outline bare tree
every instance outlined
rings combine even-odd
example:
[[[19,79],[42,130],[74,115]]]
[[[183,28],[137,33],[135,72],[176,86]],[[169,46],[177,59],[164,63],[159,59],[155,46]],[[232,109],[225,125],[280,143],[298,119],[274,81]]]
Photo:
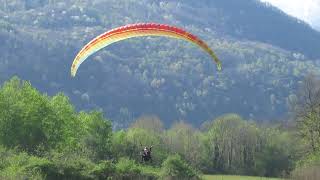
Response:
[[[149,130],[157,133],[161,133],[164,129],[164,125],[163,124],[159,117],[152,115],[144,115],[140,117],[131,125],[131,128],[139,128]]]

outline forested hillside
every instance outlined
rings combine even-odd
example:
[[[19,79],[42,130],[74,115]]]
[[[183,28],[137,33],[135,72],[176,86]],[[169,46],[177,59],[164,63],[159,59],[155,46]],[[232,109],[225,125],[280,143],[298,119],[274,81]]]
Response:
[[[53,0],[0,0],[0,81],[8,80],[14,74],[29,80],[34,86],[50,95],[62,91],[69,96],[78,109],[86,109],[101,108],[108,118],[113,119],[115,127],[126,127],[134,119],[144,114],[156,114],[167,123],[175,120],[184,119],[197,125],[206,120],[211,119],[225,113],[233,112],[241,114],[243,117],[258,120],[277,118],[286,115],[288,100],[294,97],[295,90],[304,74],[311,71],[319,72],[319,60],[320,35],[304,23],[286,15],[279,10],[254,0],[208,0],[196,1],[118,0],[67,1]],[[73,79],[69,76],[71,63],[78,50],[93,37],[111,28],[135,22],[154,22],[172,24],[186,29],[204,39],[217,53],[223,63],[223,71],[218,73],[207,55],[188,43],[164,38],[137,38],[118,43],[103,50],[91,57],[79,70],[78,76]]]

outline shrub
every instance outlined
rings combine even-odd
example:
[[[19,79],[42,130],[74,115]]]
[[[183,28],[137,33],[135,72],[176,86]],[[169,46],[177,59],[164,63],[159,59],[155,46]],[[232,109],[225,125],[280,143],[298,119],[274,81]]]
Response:
[[[97,179],[107,179],[107,178],[112,176],[115,172],[115,168],[116,169],[114,164],[109,161],[102,161],[94,167],[89,173],[95,177]]]
[[[141,180],[146,179],[150,180],[155,179],[157,179],[158,176],[157,175],[156,169],[148,166],[141,166],[135,163],[135,161],[127,158],[120,158],[117,164],[116,165],[116,174],[114,174],[113,178],[118,179],[139,179]]]
[[[41,172],[46,175],[47,179],[102,179],[106,179],[114,174],[115,170],[115,166],[109,161],[102,161],[98,163],[93,162],[88,158],[84,156],[75,154],[63,153],[53,153],[50,158],[51,162],[50,166],[41,167]]]
[[[19,153],[14,150],[9,150],[0,147],[0,179],[34,179],[38,180],[39,179],[44,179],[44,177],[41,173],[40,169],[37,167],[42,166],[43,166],[49,163],[46,159],[38,157],[28,155],[28,154],[23,152]]]
[[[114,176],[115,172],[115,166],[109,161],[102,161],[98,163],[94,163],[89,159],[83,156],[74,155],[58,153],[52,153],[49,157],[45,158],[38,157],[30,155],[24,152],[19,152],[12,150],[7,150],[3,148],[0,148],[0,179],[49,179],[72,179],[82,180],[97,179],[106,179],[109,177]]]
[[[178,155],[171,155],[163,162],[161,172],[161,178],[164,179],[200,179],[199,176],[199,175],[196,170],[195,170],[190,166]]]
[[[134,161],[127,158],[120,158],[120,159],[116,165],[116,172],[120,174],[136,175],[141,173],[141,171],[139,167]]]

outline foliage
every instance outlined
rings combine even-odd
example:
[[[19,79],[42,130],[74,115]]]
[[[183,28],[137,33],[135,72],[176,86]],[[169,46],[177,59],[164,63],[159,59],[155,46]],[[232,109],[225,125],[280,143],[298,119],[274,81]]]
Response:
[[[96,151],[96,158],[101,159],[106,159],[110,157],[106,156],[111,153],[111,142],[112,130],[110,121],[106,121],[103,116],[104,115],[100,112],[95,112],[85,113],[83,112],[79,114],[78,118],[81,119],[82,123],[85,124],[85,128],[86,134],[84,135],[85,143],[89,148]]]
[[[22,153],[10,151],[2,152],[1,153],[2,160],[1,165],[1,177],[6,178],[23,179],[28,178],[32,179],[37,178],[42,179],[104,179],[113,175],[115,171],[115,167],[111,163],[107,161],[103,161],[96,164],[86,158],[73,155],[60,154],[50,158],[46,157],[46,158],[31,156],[26,153]]]
[[[295,98],[292,98],[291,104],[291,108],[293,112],[299,134],[303,139],[305,141],[306,145],[310,147],[310,153],[314,153],[320,150],[319,145],[320,147],[320,113],[319,115],[320,109],[320,87],[319,85],[320,81],[316,74],[308,74],[305,78]]]
[[[312,153],[307,155],[301,159],[297,162],[297,166],[298,170],[300,167],[301,169],[310,167],[311,166],[319,166],[320,164],[320,152],[314,152],[316,153]]]
[[[320,118],[319,114],[320,110],[320,95],[319,76],[316,74],[312,73],[306,76],[297,94],[291,101],[291,109],[294,116],[295,124],[298,134],[301,139],[303,146],[300,151],[300,153],[305,155],[296,162],[296,167],[292,174],[292,179],[319,179],[319,175],[320,153],[319,144],[320,146],[320,124],[319,122]]]
[[[205,153],[206,149],[204,141],[205,139],[205,135],[190,125],[182,121],[179,122],[175,123],[174,123],[171,128],[166,131],[165,136],[165,146],[167,146],[171,152],[179,153],[188,163],[194,167],[199,168],[199,169],[203,168],[202,164],[206,158]]]
[[[128,158],[120,158],[116,165],[116,173],[114,177],[117,179],[126,179],[130,178],[139,179],[155,179],[159,176],[158,175],[157,169],[145,166],[141,166],[141,165],[135,163],[135,161]]]
[[[164,137],[162,133],[156,133],[156,131],[153,131],[149,129],[135,128],[130,128],[127,133],[127,140],[131,143],[136,147],[133,156],[135,156],[139,158],[140,159],[136,159],[137,161],[141,161],[141,157],[139,156],[145,146],[149,147],[153,146],[152,149],[153,160],[152,164],[159,165],[161,165],[161,162],[167,157],[168,153],[166,146],[164,146]]]
[[[126,136],[126,132],[123,130],[115,132],[114,133],[111,141],[112,143],[112,153],[114,156],[114,158],[118,159],[118,158],[127,156],[132,157],[134,156],[134,153],[137,148],[136,145],[129,141],[128,140]]]
[[[1,164],[2,170],[2,176],[7,177],[15,178],[32,177],[44,177],[54,179],[94,179],[98,177],[108,177],[113,171],[108,161],[94,162],[91,160],[103,160],[111,155],[111,151],[110,147],[112,130],[110,122],[104,119],[101,112],[82,113],[77,114],[69,102],[67,97],[61,94],[50,97],[41,94],[28,83],[15,77],[3,85],[0,91],[0,112],[1,116],[0,121],[1,126],[0,131],[0,143],[5,148],[1,153],[3,160]],[[5,149],[11,149],[17,147],[15,152]]]
[[[117,172],[119,172],[121,174],[128,174],[128,176],[134,175],[136,174],[140,174],[141,171],[138,166],[134,161],[127,158],[121,158],[117,164],[116,167]]]
[[[218,170],[228,172],[238,173],[242,174],[246,174],[245,170],[246,171],[252,171],[255,165],[255,159],[256,153],[258,149],[259,143],[259,131],[255,124],[247,122],[237,115],[233,114],[229,114],[221,117],[214,121],[211,127],[208,132],[208,143],[210,146],[210,151],[211,157],[208,157],[213,160],[213,164]]]
[[[178,154],[169,156],[168,157],[163,163],[161,171],[161,178],[166,179],[199,179],[199,175],[197,171],[195,170],[184,161]]]
[[[50,162],[43,158],[32,156],[30,156],[26,153],[19,153],[14,150],[10,150],[2,147],[0,147],[0,178],[3,179],[24,179],[28,178],[35,179],[39,180],[44,178],[43,174],[41,174],[41,169],[39,169],[39,166],[45,166],[49,164],[50,164]]]
[[[266,140],[265,138],[264,144],[261,150],[257,155],[256,162],[256,167],[255,169],[258,175],[262,176],[275,177],[287,177],[294,168],[295,167],[295,163],[298,159],[296,154],[300,151],[299,147],[300,143],[298,138],[295,137],[291,134],[287,132],[282,132],[277,129],[272,129],[266,128],[268,129],[264,129],[264,133]]]
[[[320,156],[317,152],[309,151],[308,156],[301,156],[308,146],[304,146],[308,139],[293,130],[284,127],[273,125],[263,125],[247,120],[236,114],[227,114],[211,121],[206,122],[203,129],[198,129],[183,121],[176,122],[170,128],[164,129],[160,119],[153,116],[146,116],[139,118],[129,129],[112,132],[111,123],[103,117],[102,113],[97,111],[87,112],[76,112],[66,96],[61,93],[53,96],[43,95],[32,87],[30,83],[14,77],[0,88],[0,124],[0,177],[19,179],[31,178],[36,179],[104,179],[109,178],[124,179],[129,177],[154,179],[159,177],[164,179],[177,178],[200,178],[199,172],[194,169],[198,169],[205,173],[218,173],[286,177],[296,168],[295,173],[300,168],[314,167],[318,165]],[[153,145],[152,152],[153,162],[141,164],[140,153],[143,147]],[[42,138],[37,139],[39,134],[43,134]]]
[[[16,77],[4,84],[0,91],[1,106],[0,111],[1,116],[0,121],[1,126],[0,135],[0,142],[4,145],[10,147],[20,146],[24,149],[30,152],[35,152],[40,145],[46,149],[58,147],[60,143],[68,144],[69,137],[72,138],[76,134],[70,134],[70,136],[66,136],[70,130],[74,129],[72,121],[75,121],[73,110],[66,97],[60,94],[50,99],[46,96],[41,94],[31,86],[30,82],[22,82]]]

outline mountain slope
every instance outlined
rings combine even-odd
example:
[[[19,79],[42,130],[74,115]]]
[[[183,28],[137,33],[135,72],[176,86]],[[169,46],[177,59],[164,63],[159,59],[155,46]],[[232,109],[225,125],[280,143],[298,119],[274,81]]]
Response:
[[[225,1],[221,0],[212,0],[192,1],[174,1],[176,2],[180,2],[180,8],[171,11],[173,17],[177,17],[178,20],[182,22],[187,22],[212,28],[220,34],[230,35],[238,39],[244,39],[269,43],[291,51],[297,51],[306,55],[311,58],[320,58],[320,52],[316,49],[320,49],[320,32],[314,30],[307,24],[295,18],[285,14],[280,10],[267,4],[262,3],[256,0],[229,0]]]
[[[48,1],[44,0],[32,1],[9,1],[0,0],[0,41],[4,43],[0,47],[0,80],[2,81],[14,75],[30,80],[32,84],[49,95],[61,91],[68,95],[78,108],[100,108],[120,127],[125,126],[138,116],[145,114],[155,114],[168,122],[180,119],[185,119],[196,124],[228,112],[235,112],[249,118],[260,119],[274,118],[285,115],[288,97],[291,97],[304,74],[312,70],[319,72],[319,62],[307,57],[318,57],[314,41],[320,42],[319,34],[308,26],[290,17],[271,7],[268,7],[253,0],[241,1],[230,0],[196,1],[114,0],[104,1],[100,0],[86,1]],[[224,70],[220,73],[214,71],[214,66],[207,55],[188,43],[164,38],[138,38],[120,42],[102,50],[92,57],[80,67],[77,77],[72,80],[70,76],[70,65],[77,51],[92,38],[108,29],[129,23],[148,21],[172,24],[185,28],[208,42],[223,62]],[[293,39],[305,33],[305,38]],[[289,51],[290,50],[298,51],[304,54]],[[283,32],[290,28],[290,33]]]

